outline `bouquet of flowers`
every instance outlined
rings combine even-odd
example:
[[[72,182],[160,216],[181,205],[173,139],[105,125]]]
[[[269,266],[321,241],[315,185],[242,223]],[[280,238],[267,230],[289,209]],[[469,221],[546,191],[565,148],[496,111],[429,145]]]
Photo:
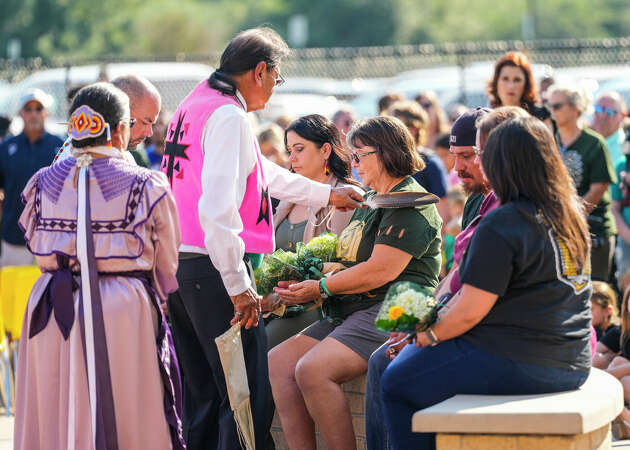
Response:
[[[412,282],[399,282],[392,285],[388,291],[377,316],[375,323],[377,329],[386,332],[404,332],[411,333],[417,331],[423,331],[430,327],[437,319],[439,306],[436,301],[427,290]]]
[[[273,292],[273,288],[281,281],[295,280],[300,281],[308,279],[319,279],[323,278],[324,263],[335,261],[338,237],[332,233],[326,233],[312,239],[308,244],[298,244],[295,252],[289,252],[279,249],[272,254],[266,255],[260,267],[255,271],[258,293],[265,296]]]
[[[332,262],[336,260],[336,249],[338,241],[338,236],[333,233],[324,233],[319,236],[314,238],[305,245],[306,250],[314,257],[321,259],[324,262]]]

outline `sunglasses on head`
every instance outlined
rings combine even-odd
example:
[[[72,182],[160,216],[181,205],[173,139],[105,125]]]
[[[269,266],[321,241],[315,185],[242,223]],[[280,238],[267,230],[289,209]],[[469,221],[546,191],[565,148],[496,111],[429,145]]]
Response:
[[[619,112],[611,108],[605,107],[598,105],[597,104],[594,108],[595,114],[600,115],[604,113],[609,117],[613,117]]]

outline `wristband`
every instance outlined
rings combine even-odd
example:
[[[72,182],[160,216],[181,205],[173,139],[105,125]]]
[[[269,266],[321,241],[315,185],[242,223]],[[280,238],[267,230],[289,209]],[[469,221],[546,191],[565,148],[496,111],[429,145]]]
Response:
[[[320,280],[320,284],[326,294],[330,297],[332,296],[332,294],[326,286],[325,282],[325,278],[323,278]]]

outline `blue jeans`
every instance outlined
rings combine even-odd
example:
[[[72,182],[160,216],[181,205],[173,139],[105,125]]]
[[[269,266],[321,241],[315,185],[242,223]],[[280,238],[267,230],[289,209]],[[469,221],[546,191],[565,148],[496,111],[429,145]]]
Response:
[[[460,338],[456,338],[442,343],[434,347],[419,348],[414,345],[407,345],[395,359],[389,364],[381,379],[382,406],[391,449],[435,449],[435,433],[411,433],[411,418],[415,412],[441,402],[457,394],[507,395],[537,394],[573,390],[584,384],[589,372],[555,368],[519,362],[489,353]]]
[[[380,392],[380,380],[385,370],[391,361],[386,353],[387,349],[387,343],[380,347],[371,355],[368,365],[367,381],[365,399],[366,432],[367,446],[367,450],[387,450],[389,447],[385,425],[383,418],[383,410]]]

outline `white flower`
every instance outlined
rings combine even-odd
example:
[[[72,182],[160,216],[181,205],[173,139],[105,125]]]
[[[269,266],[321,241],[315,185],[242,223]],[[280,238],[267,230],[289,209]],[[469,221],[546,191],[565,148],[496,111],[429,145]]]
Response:
[[[395,294],[390,296],[383,303],[378,315],[377,319],[388,319],[388,315],[389,309],[393,306],[398,306],[402,307],[407,315],[413,316],[419,319],[420,324],[427,322],[431,317],[437,305],[436,301],[431,297],[423,293],[413,289],[408,283],[400,283],[395,289]]]

